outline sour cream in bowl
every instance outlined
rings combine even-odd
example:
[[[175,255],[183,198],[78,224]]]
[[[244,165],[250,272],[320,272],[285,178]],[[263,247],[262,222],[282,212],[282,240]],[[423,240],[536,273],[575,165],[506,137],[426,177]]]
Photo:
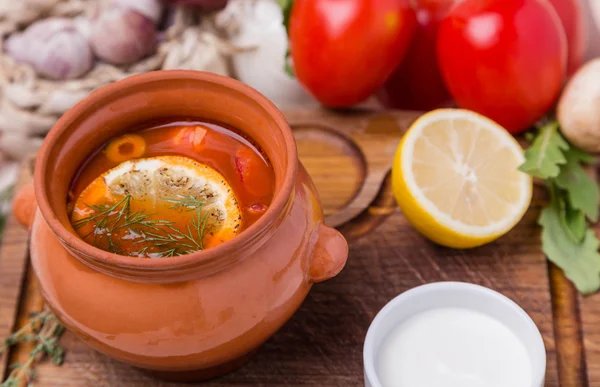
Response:
[[[543,387],[546,362],[545,350],[541,334],[529,316],[515,303],[499,293],[477,285],[454,282],[440,282],[421,286],[405,292],[388,303],[377,315],[368,331],[364,347],[365,386],[373,387]]]

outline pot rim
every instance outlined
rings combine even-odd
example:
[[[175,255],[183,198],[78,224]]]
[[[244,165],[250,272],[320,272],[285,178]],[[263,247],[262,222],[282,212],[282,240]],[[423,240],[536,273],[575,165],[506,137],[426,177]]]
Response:
[[[34,174],[34,184],[35,194],[40,212],[53,232],[66,246],[83,254],[102,264],[144,270],[156,270],[194,266],[207,262],[211,262],[245,246],[254,241],[270,228],[284,212],[290,200],[298,169],[298,158],[296,144],[289,124],[277,107],[263,95],[249,86],[232,78],[212,73],[189,70],[160,70],[131,76],[103,87],[93,92],[66,112],[55,124],[44,140],[37,157]],[[112,95],[132,86],[160,81],[186,79],[215,83],[240,93],[255,101],[273,120],[282,133],[284,139],[287,163],[284,178],[280,189],[276,192],[268,209],[255,223],[230,240],[220,245],[190,254],[164,259],[143,259],[111,253],[93,246],[84,241],[74,232],[65,227],[59,220],[51,206],[44,185],[45,176],[48,172],[47,165],[52,150],[61,136],[82,114],[107,100]]]

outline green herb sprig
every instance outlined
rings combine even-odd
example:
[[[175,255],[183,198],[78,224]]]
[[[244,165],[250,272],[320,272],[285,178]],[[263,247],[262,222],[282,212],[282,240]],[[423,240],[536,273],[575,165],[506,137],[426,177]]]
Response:
[[[24,343],[33,343],[34,347],[30,352],[26,361],[22,363],[14,363],[9,366],[12,370],[8,377],[1,385],[1,387],[21,387],[24,383],[28,387],[33,387],[33,381],[36,375],[34,369],[35,363],[48,356],[55,365],[62,365],[64,358],[64,350],[59,343],[60,338],[64,332],[64,328],[55,316],[50,311],[45,311],[33,314],[28,323],[16,332],[5,338],[0,347],[0,355],[9,348]]]
[[[585,173],[584,165],[593,163],[595,158],[568,143],[559,131],[559,123],[555,121],[543,125],[533,140],[532,144],[525,152],[525,161],[520,170],[530,175],[544,180],[550,195],[550,204],[541,211],[538,222],[542,229],[542,249],[548,259],[560,267],[581,293],[588,294],[596,292],[600,287],[600,256],[598,252],[599,242],[592,226],[598,219],[600,193],[597,183]]]
[[[202,215],[203,202],[193,196],[182,196],[174,198],[162,198],[162,200],[172,203],[172,209],[184,209],[188,211],[196,211],[190,223],[184,231],[177,229],[172,221],[151,219],[151,214],[141,211],[131,211],[131,195],[127,195],[114,205],[86,205],[90,208],[97,212],[96,213],[73,222],[73,226],[77,229],[92,223],[94,228],[82,238],[85,239],[93,234],[93,244],[99,247],[100,239],[105,238],[110,252],[140,257],[147,256],[153,258],[161,258],[177,256],[193,253],[204,249],[203,240],[213,225],[208,223],[210,216],[208,210]],[[138,244],[152,242],[152,246],[145,246],[135,251],[123,252],[113,240],[113,235],[116,231],[124,229],[136,236],[133,244]]]

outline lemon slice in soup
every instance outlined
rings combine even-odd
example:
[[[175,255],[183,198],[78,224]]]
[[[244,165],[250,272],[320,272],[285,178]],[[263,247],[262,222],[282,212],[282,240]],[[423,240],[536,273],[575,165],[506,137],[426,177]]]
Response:
[[[182,156],[160,156],[126,161],[104,173],[93,181],[76,200],[71,220],[74,227],[82,238],[95,246],[118,254],[145,257],[165,257],[187,254],[223,243],[239,233],[242,227],[242,218],[238,202],[232,189],[221,174],[209,166]]]

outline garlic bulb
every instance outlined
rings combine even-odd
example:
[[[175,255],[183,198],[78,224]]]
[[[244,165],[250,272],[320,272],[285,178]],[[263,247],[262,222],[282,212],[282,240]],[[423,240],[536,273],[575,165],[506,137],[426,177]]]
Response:
[[[128,8],[136,11],[153,21],[154,24],[158,24],[161,18],[163,10],[163,4],[158,0],[112,0],[112,3],[116,4],[124,8]]]
[[[137,61],[155,50],[157,45],[157,29],[152,19],[124,4],[113,1],[98,14],[93,21],[91,44],[95,53],[100,59],[113,64],[128,64]]]
[[[11,35],[5,42],[6,53],[18,62],[30,64],[37,73],[51,79],[59,80],[77,78],[89,71],[93,65],[93,56],[89,44],[86,39],[78,30],[75,25],[70,19],[60,18],[49,18],[35,23],[28,27],[24,32]]]
[[[280,108],[298,106],[317,106],[316,102],[305,90],[296,79],[290,77],[285,71],[285,59],[288,43],[287,34],[283,25],[283,17],[281,8],[275,0],[231,0],[226,8],[217,17],[217,23],[226,30],[234,44],[243,50],[233,56],[233,64],[235,73],[238,79],[256,89],[272,101]]]
[[[92,30],[92,25],[91,20],[87,17],[83,16],[79,16],[72,19],[73,23],[78,32],[89,42],[91,40]]]

